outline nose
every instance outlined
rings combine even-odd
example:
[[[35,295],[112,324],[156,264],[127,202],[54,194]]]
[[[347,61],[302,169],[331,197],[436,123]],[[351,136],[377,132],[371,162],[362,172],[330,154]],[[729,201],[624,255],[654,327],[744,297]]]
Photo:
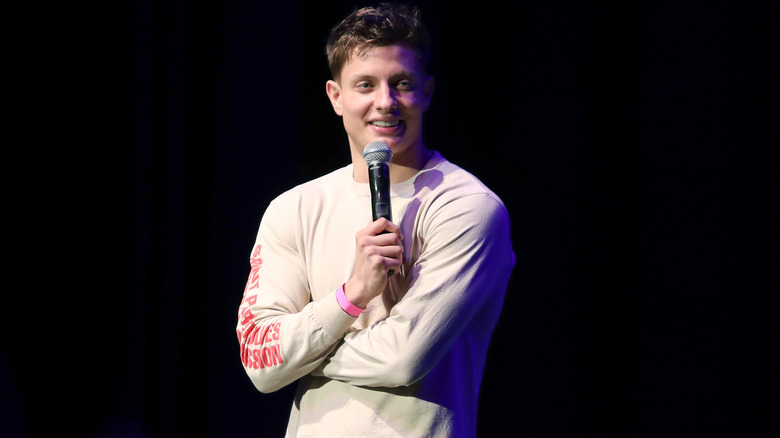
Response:
[[[397,107],[397,100],[395,94],[395,90],[388,84],[383,84],[378,90],[376,95],[375,102],[375,108],[380,111],[389,112],[394,111]]]

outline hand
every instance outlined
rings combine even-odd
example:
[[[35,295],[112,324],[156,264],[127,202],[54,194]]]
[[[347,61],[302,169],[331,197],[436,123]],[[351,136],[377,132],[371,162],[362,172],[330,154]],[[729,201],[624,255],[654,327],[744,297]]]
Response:
[[[387,283],[388,273],[392,271],[397,272],[403,261],[402,235],[399,227],[386,219],[380,218],[361,230],[356,235],[356,255],[354,276],[345,284],[345,295],[350,302],[359,307],[365,308],[369,301],[383,292]]]

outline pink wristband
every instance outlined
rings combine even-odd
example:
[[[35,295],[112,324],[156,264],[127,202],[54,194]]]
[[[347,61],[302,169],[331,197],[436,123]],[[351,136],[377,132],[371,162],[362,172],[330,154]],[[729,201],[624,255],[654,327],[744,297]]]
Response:
[[[336,298],[341,308],[349,315],[355,317],[359,316],[365,309],[356,306],[349,301],[346,296],[344,290],[344,283],[336,292]]]

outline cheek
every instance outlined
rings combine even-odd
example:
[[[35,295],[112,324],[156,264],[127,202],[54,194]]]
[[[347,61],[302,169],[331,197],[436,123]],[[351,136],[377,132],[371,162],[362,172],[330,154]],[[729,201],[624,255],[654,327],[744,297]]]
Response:
[[[346,117],[355,118],[361,117],[362,113],[362,107],[352,102],[352,103],[345,105],[344,106],[344,114]]]
[[[404,100],[407,107],[415,111],[420,112],[424,111],[427,108],[429,101],[426,96],[421,90],[418,90],[413,93],[406,95]]]
[[[363,117],[367,111],[371,108],[371,100],[359,95],[351,94],[351,93],[342,100],[342,105],[345,115],[352,117]]]
[[[427,103],[423,96],[416,97],[411,97],[405,101],[403,106],[406,108],[407,117],[417,117],[421,116],[423,112],[427,110]]]

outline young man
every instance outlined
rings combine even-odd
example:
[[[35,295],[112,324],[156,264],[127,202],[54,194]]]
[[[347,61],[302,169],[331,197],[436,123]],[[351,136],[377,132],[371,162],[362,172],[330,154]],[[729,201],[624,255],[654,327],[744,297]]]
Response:
[[[237,330],[242,362],[252,382],[262,392],[274,391],[300,379],[288,426],[287,436],[400,436],[473,437],[476,433],[477,399],[490,337],[500,313],[506,285],[514,263],[507,212],[500,199],[474,177],[422,144],[423,114],[430,104],[435,82],[427,74],[428,38],[416,10],[386,5],[356,11],[333,29],[327,51],[333,79],[327,82],[326,91],[336,113],[342,117],[352,156],[352,164],[281,194],[268,206],[259,228],[256,244],[250,259],[251,271],[240,307]],[[377,139],[387,144],[394,154],[389,167],[394,224],[384,218],[372,222],[367,166],[362,157],[364,146]]]

